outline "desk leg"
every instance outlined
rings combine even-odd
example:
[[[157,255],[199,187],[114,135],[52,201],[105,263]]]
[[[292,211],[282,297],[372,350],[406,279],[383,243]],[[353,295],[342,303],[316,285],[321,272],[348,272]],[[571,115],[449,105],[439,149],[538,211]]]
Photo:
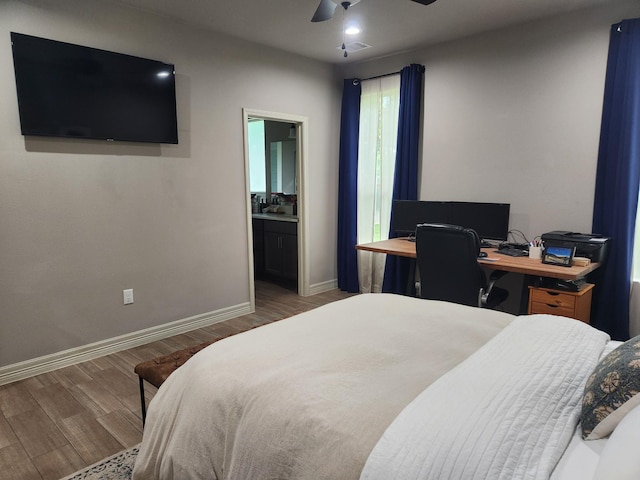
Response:
[[[414,297],[416,296],[415,286],[416,278],[415,280],[416,264],[416,258],[410,258],[409,269],[406,288],[406,295]]]

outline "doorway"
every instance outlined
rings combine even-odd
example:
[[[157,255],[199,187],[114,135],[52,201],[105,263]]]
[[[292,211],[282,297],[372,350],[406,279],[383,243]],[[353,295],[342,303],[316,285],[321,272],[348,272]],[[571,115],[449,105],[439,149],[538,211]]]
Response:
[[[245,108],[243,114],[245,173],[245,196],[247,204],[247,219],[250,296],[251,309],[255,311],[255,283],[256,261],[261,266],[265,259],[260,257],[260,251],[254,249],[254,245],[262,245],[261,232],[255,232],[253,227],[256,219],[265,219],[260,210],[267,210],[268,214],[279,213],[278,218],[288,229],[295,228],[297,235],[297,269],[296,282],[298,295],[307,297],[309,290],[308,263],[306,241],[306,214],[307,210],[306,191],[305,161],[307,157],[307,117],[290,114],[264,111]],[[253,137],[262,130],[265,139],[257,143],[263,146],[264,157],[258,153],[257,165],[264,165],[264,168],[252,168],[256,147]],[[276,241],[278,246],[286,244],[287,238]],[[284,264],[286,269],[287,261],[285,257]],[[274,225],[281,224],[269,222]]]

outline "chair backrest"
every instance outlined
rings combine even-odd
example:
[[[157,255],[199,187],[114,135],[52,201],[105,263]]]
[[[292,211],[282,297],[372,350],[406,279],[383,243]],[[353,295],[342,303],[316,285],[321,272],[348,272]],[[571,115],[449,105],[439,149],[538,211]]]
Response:
[[[416,227],[416,244],[417,264],[419,272],[421,297],[429,299],[442,300],[473,306],[479,306],[480,291],[486,287],[486,278],[477,260],[480,249],[480,241],[476,232],[472,229],[454,225],[434,224],[421,224]]]

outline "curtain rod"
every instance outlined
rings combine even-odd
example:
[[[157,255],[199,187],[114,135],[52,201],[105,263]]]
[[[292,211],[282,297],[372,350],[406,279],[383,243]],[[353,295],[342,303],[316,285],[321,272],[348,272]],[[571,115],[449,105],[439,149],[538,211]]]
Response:
[[[401,72],[402,71],[397,71],[395,72],[388,73],[361,79],[357,78],[353,80],[353,84],[356,85],[362,81],[370,80],[375,79],[381,78],[393,75],[400,74]]]

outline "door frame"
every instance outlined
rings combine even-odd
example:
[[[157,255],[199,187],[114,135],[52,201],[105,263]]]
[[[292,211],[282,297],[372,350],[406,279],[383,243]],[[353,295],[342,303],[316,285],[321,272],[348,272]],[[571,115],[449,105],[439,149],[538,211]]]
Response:
[[[307,191],[307,175],[306,160],[308,156],[308,117],[292,114],[260,110],[248,108],[242,108],[245,172],[245,198],[246,202],[248,261],[250,306],[252,311],[255,311],[255,290],[253,244],[252,212],[250,198],[251,193],[250,186],[250,171],[248,133],[248,125],[249,119],[257,118],[268,121],[275,121],[294,124],[296,128],[296,170],[298,227],[297,231],[298,253],[298,296],[310,296],[309,276],[308,267],[309,263],[307,243],[308,234],[306,221],[308,212]]]

